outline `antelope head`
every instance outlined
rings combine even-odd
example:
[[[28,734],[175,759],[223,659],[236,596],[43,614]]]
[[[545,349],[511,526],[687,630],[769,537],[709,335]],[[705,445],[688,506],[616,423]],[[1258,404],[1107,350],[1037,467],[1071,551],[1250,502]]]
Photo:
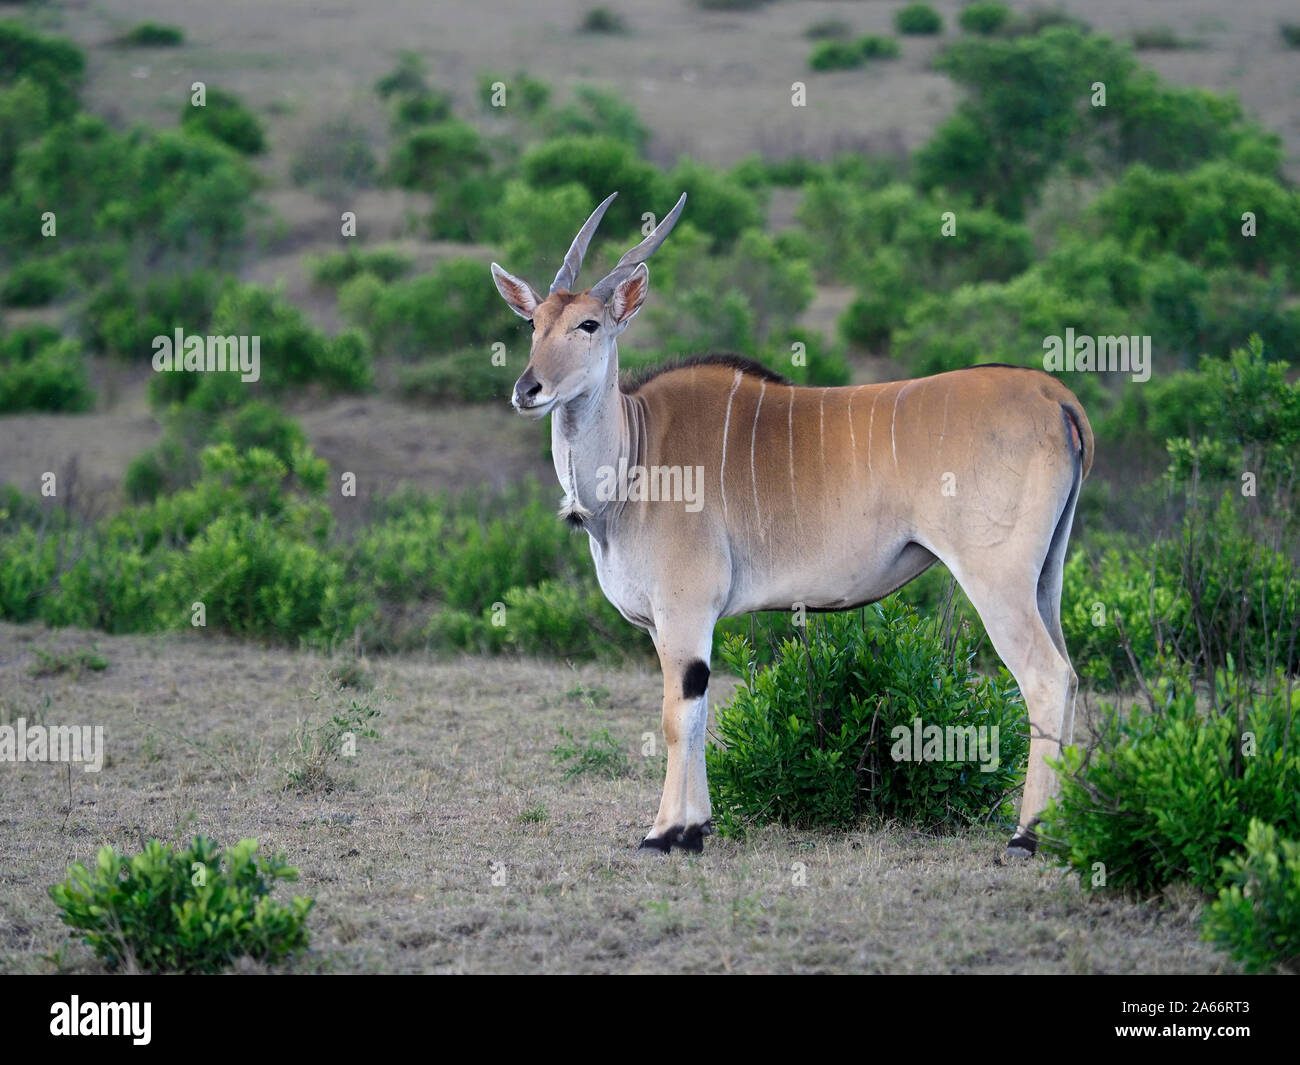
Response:
[[[610,203],[616,198],[613,193],[597,207],[575,237],[544,299],[529,284],[492,262],[491,269],[497,289],[514,312],[531,323],[533,330],[529,363],[513,389],[512,403],[517,411],[533,418],[542,418],[558,406],[592,392],[607,378],[617,339],[640,308],[648,293],[649,275],[645,263],[672,230],[687,200],[684,193],[672,210],[642,242],[624,254],[611,272],[588,290],[572,292],[587,247]]]

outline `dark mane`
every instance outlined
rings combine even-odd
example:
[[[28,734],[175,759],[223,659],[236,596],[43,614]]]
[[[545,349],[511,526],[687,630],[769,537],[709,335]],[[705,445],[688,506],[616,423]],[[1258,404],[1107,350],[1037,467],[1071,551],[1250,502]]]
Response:
[[[748,357],[735,354],[709,354],[673,359],[664,363],[621,374],[620,387],[625,394],[635,393],[647,383],[657,377],[680,369],[701,366],[724,366],[767,381],[784,385],[793,385],[791,381],[762,363]]]

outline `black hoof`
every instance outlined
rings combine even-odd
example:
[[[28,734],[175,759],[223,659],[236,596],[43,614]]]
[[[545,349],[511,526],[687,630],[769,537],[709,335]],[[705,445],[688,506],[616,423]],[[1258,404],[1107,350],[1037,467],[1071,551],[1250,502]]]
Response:
[[[1008,844],[1003,858],[1010,860],[1022,860],[1031,858],[1035,855],[1038,843],[1036,835],[1032,829],[1028,829],[1024,834],[1017,834]]]
[[[714,828],[711,820],[701,825],[674,826],[658,837],[648,836],[641,843],[637,851],[655,851],[666,854],[674,848],[700,854],[703,850],[703,836],[713,834]]]

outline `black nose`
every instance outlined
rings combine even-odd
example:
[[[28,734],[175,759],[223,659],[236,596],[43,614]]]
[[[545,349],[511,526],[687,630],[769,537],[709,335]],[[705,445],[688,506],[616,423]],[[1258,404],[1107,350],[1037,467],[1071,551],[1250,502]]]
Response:
[[[542,389],[542,385],[536,378],[532,370],[528,368],[516,383],[514,391],[514,401],[516,406],[528,406]]]

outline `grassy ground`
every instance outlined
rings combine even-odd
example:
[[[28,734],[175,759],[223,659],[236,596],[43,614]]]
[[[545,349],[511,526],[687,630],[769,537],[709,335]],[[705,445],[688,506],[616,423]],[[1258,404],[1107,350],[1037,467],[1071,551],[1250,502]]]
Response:
[[[1043,862],[1001,867],[1002,829],[932,839],[886,824],[842,836],[769,828],[742,842],[711,837],[702,857],[637,856],[634,847],[654,817],[663,756],[641,757],[644,732],[657,733],[659,679],[649,666],[620,669],[487,659],[435,662],[408,655],[367,664],[377,690],[342,694],[381,706],[378,741],[361,740],[355,766],[333,766],[334,791],[283,791],[300,719],[320,720],[334,697],[311,700],[332,663],[314,654],[263,650],[207,636],[119,637],[0,624],[0,706],[6,721],[104,725],[108,759],[99,775],[49,764],[0,764],[0,972],[97,971],[87,949],[66,939],[45,891],[74,860],[89,861],[102,843],[138,850],[141,837],[209,834],[226,843],[252,835],[302,869],[299,891],[315,896],[313,951],[290,967],[296,971],[835,972],[1218,972],[1232,967],[1197,939],[1199,904],[1187,894],[1141,904],[1105,894],[1084,897],[1070,877]],[[551,754],[563,725],[581,740],[606,728],[628,757],[630,776],[566,778]],[[40,651],[69,652],[94,645],[109,667],[34,676]],[[717,676],[713,691],[725,698],[728,684]]]

